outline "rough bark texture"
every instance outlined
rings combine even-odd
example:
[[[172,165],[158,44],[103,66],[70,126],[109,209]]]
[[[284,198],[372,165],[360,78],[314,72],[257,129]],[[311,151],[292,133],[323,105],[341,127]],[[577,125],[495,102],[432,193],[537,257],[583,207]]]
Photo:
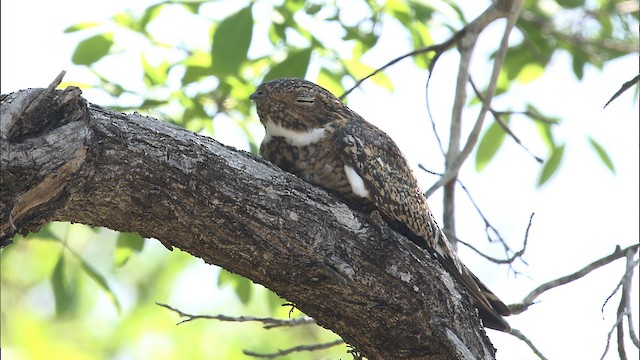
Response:
[[[245,152],[236,150],[167,123],[137,114],[127,115],[86,103],[77,87],[54,91],[50,88],[21,91],[1,98],[0,242],[5,246],[16,233],[26,234],[51,221],[70,221],[122,231],[132,231],[158,239],[168,248],[175,247],[264,285],[290,301],[324,327],[331,329],[371,359],[494,359],[494,351],[466,294],[436,262],[405,238],[389,229],[377,213],[363,214],[351,209],[337,198]]]

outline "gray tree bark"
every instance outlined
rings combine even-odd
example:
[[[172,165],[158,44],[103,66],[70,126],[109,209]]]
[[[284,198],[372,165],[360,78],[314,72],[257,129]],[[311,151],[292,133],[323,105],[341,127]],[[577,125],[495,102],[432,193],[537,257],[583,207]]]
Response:
[[[350,208],[338,198],[287,173],[259,158],[162,121],[136,114],[126,115],[85,102],[79,89],[53,90],[55,83],[47,89],[31,89],[1,96],[0,149],[0,243],[5,247],[16,234],[27,234],[52,221],[67,221],[131,232],[159,240],[169,249],[175,247],[266,286],[351,344],[370,359],[494,359],[495,351],[487,337],[468,294],[426,253],[386,226],[377,213],[364,214]]]

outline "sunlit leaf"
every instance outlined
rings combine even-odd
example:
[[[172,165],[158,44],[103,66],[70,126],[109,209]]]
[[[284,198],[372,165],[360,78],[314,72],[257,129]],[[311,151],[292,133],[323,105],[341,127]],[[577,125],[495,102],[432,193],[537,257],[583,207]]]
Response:
[[[142,17],[139,20],[136,27],[140,31],[146,32],[147,25],[154,19],[158,16],[164,5],[163,3],[159,3],[148,7],[145,10]]]
[[[203,77],[212,75],[211,64],[211,54],[201,51],[193,51],[182,63],[185,67],[185,72],[182,78],[182,86],[199,80]]]
[[[610,157],[604,148],[594,139],[590,137],[589,136],[589,141],[592,147],[596,152],[601,160],[609,170],[613,173],[615,173],[615,167]]]
[[[503,143],[506,136],[506,133],[502,126],[495,120],[489,127],[482,137],[477,148],[475,161],[476,169],[478,172],[482,171],[493,158]],[[508,119],[504,121],[508,123]]]
[[[291,51],[285,59],[274,66],[271,69],[264,77],[263,81],[267,81],[283,77],[290,77],[305,78],[311,55],[311,48],[306,48],[308,49],[296,50]]]
[[[564,144],[554,148],[550,156],[544,164],[541,171],[538,181],[537,185],[540,186],[547,182],[557,171],[561,163],[564,152],[565,146]]]
[[[146,84],[150,86],[164,85],[167,80],[168,72],[170,65],[166,60],[157,65],[152,65],[146,58],[143,53],[141,56],[141,61],[143,69],[143,79]]]
[[[325,68],[322,68],[319,74],[316,82],[320,85],[325,88],[333,94],[339,97],[345,91],[344,87],[341,82],[341,75],[335,73]]]
[[[544,72],[544,68],[540,65],[536,63],[529,63],[524,66],[521,70],[516,80],[521,83],[528,83],[540,77]]]
[[[222,77],[236,72],[247,57],[247,52],[251,42],[253,26],[252,7],[251,5],[245,8],[221,21],[213,35],[212,54],[213,70]]]
[[[113,44],[113,33],[103,33],[91,37],[81,41],[77,46],[72,56],[72,62],[77,65],[90,65],[96,62],[109,53],[110,48]]]
[[[413,22],[409,28],[413,42],[414,49],[418,49],[426,47],[433,44],[433,40],[430,32],[427,26],[422,23]],[[413,59],[416,65],[421,68],[426,69],[429,67],[431,57],[432,53],[426,52],[425,53],[414,56]]]
[[[70,26],[65,29],[63,33],[71,33],[102,25],[102,23],[98,22],[81,22],[83,23],[78,23]]]
[[[357,79],[361,79],[371,74],[376,69],[374,68],[354,59],[350,59],[348,60],[344,60],[343,63],[349,72],[353,77]],[[390,91],[394,90],[393,89],[393,84],[389,78],[384,73],[380,72],[367,80]]]

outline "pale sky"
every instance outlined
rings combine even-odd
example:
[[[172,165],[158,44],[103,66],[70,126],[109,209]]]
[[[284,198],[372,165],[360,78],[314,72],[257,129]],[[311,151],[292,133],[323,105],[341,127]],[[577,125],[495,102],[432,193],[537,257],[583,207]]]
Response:
[[[518,110],[528,101],[539,105],[541,111],[563,119],[563,124],[556,129],[556,137],[568,143],[560,174],[539,190],[535,186],[540,166],[509,138],[498,156],[482,173],[476,173],[472,161],[463,167],[461,177],[486,215],[516,250],[520,248],[530,213],[536,212],[525,257],[529,265],[518,264],[516,268],[527,276],[515,278],[503,267],[493,266],[466,249],[461,248],[461,257],[485,283],[508,303],[517,302],[542,283],[573,272],[613,251],[616,245],[625,246],[638,242],[639,194],[639,150],[638,105],[630,90],[603,110],[603,105],[620,86],[638,73],[637,54],[614,61],[601,70],[588,67],[583,82],[576,82],[568,56],[555,56],[541,79],[530,84],[514,86],[509,97],[494,102],[495,109]],[[46,87],[62,69],[68,70],[65,81],[89,82],[93,79],[88,72],[71,64],[71,53],[83,34],[63,35],[62,30],[72,24],[85,21],[103,21],[116,12],[130,7],[132,2],[123,0],[91,2],[76,0],[58,1],[2,1],[1,88],[3,94],[30,87]],[[531,310],[509,319],[513,327],[522,331],[551,359],[599,359],[604,349],[607,333],[615,320],[616,296],[601,315],[600,308],[620,279],[624,263],[620,261],[567,286],[545,293]],[[421,163],[435,171],[442,171],[443,162],[433,136],[424,104],[426,73],[417,73],[410,60],[405,60],[387,72],[395,86],[395,93],[389,93],[369,84],[349,96],[349,106],[369,121],[379,126],[394,138],[413,164],[426,189],[437,179],[418,170],[417,164]],[[440,62],[432,78],[429,95],[433,114],[442,138],[446,139],[457,66],[455,54],[448,54]],[[458,196],[457,230],[460,237],[483,249],[489,249],[484,237],[482,223],[460,189]],[[477,83],[484,84],[492,68],[484,54],[493,49],[500,38],[503,24],[495,24],[482,38],[472,68],[472,76]],[[394,37],[391,29],[382,39],[378,50],[365,58],[369,66],[379,66],[410,49],[408,44]],[[526,346],[511,336],[489,331],[500,359],[536,359]],[[527,118],[512,118],[512,129],[535,154],[544,157],[546,153]],[[616,167],[616,174],[611,174],[601,163],[587,141],[588,136],[593,137],[608,151]],[[235,139],[235,131],[221,120],[215,138],[227,144],[244,146]],[[184,37],[192,31],[203,36],[197,24],[181,24],[172,27],[177,36]],[[84,94],[91,101],[103,106],[108,99],[93,90]],[[441,218],[440,192],[429,200],[437,219]],[[201,294],[201,283],[194,283],[189,287],[194,294]],[[465,125],[468,130],[476,117],[468,113]],[[630,358],[638,357],[637,349],[628,346]],[[141,1],[135,5],[139,9],[153,2]],[[618,358],[613,347],[606,359]],[[205,291],[199,301],[212,301]],[[633,299],[634,309],[638,309],[637,291]],[[120,77],[127,79],[127,71],[120,68]],[[635,326],[638,330],[638,313],[634,313]],[[498,257],[500,251],[489,250]]]

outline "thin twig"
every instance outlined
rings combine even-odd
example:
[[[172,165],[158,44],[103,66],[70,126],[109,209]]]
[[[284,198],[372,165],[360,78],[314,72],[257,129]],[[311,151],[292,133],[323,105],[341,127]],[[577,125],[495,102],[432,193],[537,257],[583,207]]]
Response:
[[[449,183],[452,179],[456,177],[461,166],[471,153],[477,142],[482,126],[484,118],[487,113],[496,91],[498,77],[506,56],[510,34],[514,26],[522,8],[523,0],[514,0],[510,9],[506,12],[500,9],[500,2],[494,2],[485,12],[489,16],[496,17],[492,21],[498,18],[507,16],[507,23],[499,49],[494,61],[493,68],[487,91],[486,97],[473,129],[470,133],[463,149],[458,152],[457,141],[450,138],[450,142],[447,157],[447,165],[445,174],[426,192],[426,196],[428,197],[445,184]],[[461,63],[457,85],[457,94],[454,103],[454,112],[452,118],[452,130],[450,136],[455,136],[456,127],[460,126],[461,118],[461,110],[465,103],[466,99],[466,93],[465,89],[468,79],[468,64],[466,64],[467,68],[465,69],[462,64],[467,52],[461,53]],[[475,33],[476,39],[479,33]],[[452,145],[457,147],[452,149]]]
[[[500,259],[492,257],[483,253],[472,245],[465,242],[459,239],[456,239],[460,242],[483,257],[495,263],[500,264],[512,264],[516,259],[520,259],[524,262],[522,258],[527,246],[529,235],[529,231],[532,225],[532,221],[534,214],[533,212],[530,217],[528,225],[526,230],[522,249],[514,253],[509,257],[505,259]]]
[[[156,304],[175,312],[182,317],[186,318],[177,323],[177,325],[199,319],[210,319],[228,322],[259,322],[263,323],[263,328],[268,329],[279,327],[288,326],[288,327],[301,325],[316,324],[316,322],[313,318],[307,317],[303,317],[291,319],[261,318],[262,317],[245,316],[235,317],[224,315],[195,315],[189,314],[165,304],[155,302]]]
[[[533,213],[531,214],[526,231],[522,249],[515,252],[509,247],[506,241],[499,232],[489,221],[479,207],[468,189],[459,178],[456,182],[460,185],[467,195],[470,201],[485,224],[485,230],[489,242],[493,242],[497,241],[501,243],[505,250],[506,259],[501,259],[495,258],[484,253],[472,245],[460,239],[454,234],[446,233],[447,237],[453,240],[461,243],[469,248],[481,256],[490,261],[500,264],[510,264],[517,259],[528,265],[526,261],[522,257],[526,249],[529,233],[532,223]],[[418,164],[418,167],[429,174],[441,176],[443,174],[429,170],[422,164]],[[489,233],[489,230],[493,231],[497,238],[496,240],[492,239]]]
[[[511,136],[514,141],[539,163],[541,164],[545,161],[540,157],[534,155],[522,142],[509,127],[507,123],[502,119],[502,115],[505,112],[499,112],[495,110],[491,107],[489,107],[489,110],[492,114],[495,120],[503,129],[507,134]],[[483,97],[481,93],[470,76],[469,81],[477,97],[484,103]]]
[[[600,359],[603,360],[605,357],[608,351],[613,333],[617,328],[618,324],[622,322],[623,318],[624,317],[619,315],[616,320],[616,321],[608,333],[607,338],[607,340],[604,351]]]
[[[302,345],[291,348],[280,350],[274,353],[258,353],[246,350],[243,350],[243,353],[248,356],[271,359],[287,355],[292,353],[306,351],[315,351],[325,349],[344,344],[344,340],[339,339],[332,342],[324,343],[320,344],[306,345]]]
[[[527,310],[537,297],[546,291],[573,281],[583,277],[592,271],[623,257],[625,257],[628,251],[637,252],[640,244],[635,244],[623,249],[618,246],[612,254],[595,261],[576,272],[571,274],[548,282],[541,285],[528,294],[520,303],[513,304],[509,306],[513,314],[518,314]]]
[[[527,338],[523,333],[516,329],[512,328],[510,333],[509,334],[517,338],[526,343],[535,354],[542,360],[546,360],[548,359],[544,356],[542,354],[535,346],[532,341]]]
[[[393,59],[381,67],[378,68],[366,76],[358,80],[354,85],[338,97],[342,100],[350,93],[361,85],[366,80],[404,59],[429,52],[435,52],[434,60],[445,51],[453,46],[464,34],[466,30],[466,27],[455,33],[452,37],[441,43],[417,49],[402,55]]]

